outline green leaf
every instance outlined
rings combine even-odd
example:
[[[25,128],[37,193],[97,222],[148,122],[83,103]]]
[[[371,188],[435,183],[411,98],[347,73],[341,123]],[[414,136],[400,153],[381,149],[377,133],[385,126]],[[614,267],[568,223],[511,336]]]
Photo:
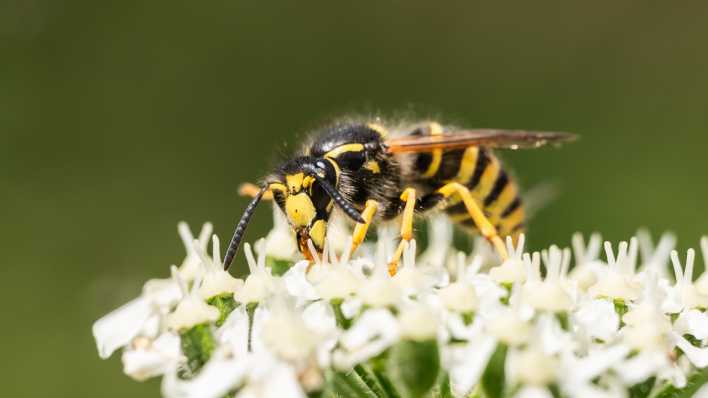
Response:
[[[207,300],[207,303],[219,309],[220,315],[216,322],[217,327],[222,325],[230,313],[239,305],[234,299],[232,294],[223,294],[216,296],[212,297]]]
[[[404,397],[421,397],[431,390],[435,384],[440,370],[440,362],[438,346],[436,340],[417,341],[407,340],[399,343],[392,347],[386,365],[386,371],[391,377],[394,384]]]
[[[648,378],[642,382],[636,384],[630,388],[629,393],[630,398],[648,398],[653,389],[654,385],[656,381],[656,377],[652,377]]]
[[[326,372],[325,388],[320,396],[325,397],[358,398],[363,397],[377,398],[377,396],[354,371],[343,372],[341,371],[330,371],[332,370]]]
[[[660,390],[653,398],[688,398],[693,397],[698,390],[708,382],[708,368],[706,368],[701,371],[693,374],[688,378],[686,387],[680,389],[670,384],[667,385]]]
[[[447,372],[440,372],[438,379],[437,384],[431,395],[434,398],[455,398],[451,390],[449,376]]]
[[[189,370],[189,374],[183,375],[186,379],[190,377],[200,370],[210,357],[215,347],[215,341],[209,324],[204,323],[195,326],[185,331],[180,333],[181,350],[187,359],[187,365]]]
[[[505,389],[505,361],[508,349],[507,345],[499,343],[489,360],[481,378],[482,389],[485,396],[490,397],[502,397]]]
[[[270,267],[272,275],[277,276],[281,276],[288,271],[293,263],[289,260],[280,259],[270,256],[266,256],[266,266]]]

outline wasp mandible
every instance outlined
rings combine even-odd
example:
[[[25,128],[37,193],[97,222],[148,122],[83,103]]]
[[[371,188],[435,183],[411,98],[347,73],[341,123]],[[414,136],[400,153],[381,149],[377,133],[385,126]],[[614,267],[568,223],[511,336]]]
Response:
[[[413,221],[415,213],[422,214],[441,207],[454,222],[473,232],[478,232],[489,241],[502,259],[508,258],[503,238],[507,236],[516,237],[524,230],[525,215],[519,188],[491,150],[535,148],[551,143],[556,144],[573,140],[575,135],[567,133],[485,129],[461,129],[432,122],[386,126],[378,120],[373,122],[340,122],[327,127],[295,157],[281,165],[251,192],[252,199],[237,225],[224,259],[224,268],[228,269],[237,251],[256,206],[267,193],[276,202],[295,232],[299,249],[307,259],[311,259],[308,240],[319,253],[323,250],[330,216],[335,207],[356,223],[353,233],[351,253],[362,243],[371,224],[379,220],[385,221],[401,217],[401,240],[388,265],[390,275],[395,274],[406,242],[413,238]]]

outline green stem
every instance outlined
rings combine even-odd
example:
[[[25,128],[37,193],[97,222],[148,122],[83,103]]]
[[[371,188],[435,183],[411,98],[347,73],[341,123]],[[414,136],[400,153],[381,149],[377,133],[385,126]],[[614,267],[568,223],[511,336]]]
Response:
[[[380,384],[376,378],[364,365],[359,364],[354,366],[354,370],[361,379],[377,397],[382,398],[390,398],[390,397]]]
[[[246,310],[248,317],[248,322],[247,345],[247,351],[250,352],[252,351],[252,336],[254,316],[255,311],[259,303],[250,303],[246,305]]]

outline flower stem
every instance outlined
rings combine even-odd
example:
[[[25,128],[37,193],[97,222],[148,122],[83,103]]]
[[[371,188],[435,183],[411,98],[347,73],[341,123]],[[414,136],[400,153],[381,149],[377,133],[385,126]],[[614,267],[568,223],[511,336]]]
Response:
[[[247,317],[248,315],[248,323],[247,346],[247,351],[250,352],[252,351],[252,338],[253,324],[255,311],[259,303],[249,303],[246,307]]]
[[[377,397],[382,398],[390,398],[389,394],[385,391],[376,378],[364,365],[359,364],[354,367],[354,370],[361,379],[372,391]]]

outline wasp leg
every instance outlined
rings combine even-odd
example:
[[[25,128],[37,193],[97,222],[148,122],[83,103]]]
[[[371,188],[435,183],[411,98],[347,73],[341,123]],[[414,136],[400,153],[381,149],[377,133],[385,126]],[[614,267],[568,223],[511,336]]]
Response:
[[[367,200],[365,207],[361,215],[365,222],[366,223],[357,223],[354,229],[352,237],[352,243],[350,251],[352,255],[355,251],[364,240],[369,227],[376,212],[378,208],[378,202],[371,200]]]
[[[260,190],[260,188],[254,184],[250,183],[244,183],[239,186],[239,192],[238,190],[239,195],[247,197],[253,198],[257,195]],[[273,195],[271,191],[267,190],[263,195],[261,199],[264,200],[273,200]]]
[[[498,234],[498,231],[485,215],[470,193],[469,189],[465,186],[456,182],[452,182],[445,185],[440,188],[428,198],[423,198],[423,202],[435,202],[436,197],[448,198],[457,193],[461,198],[470,216],[481,233],[494,247],[502,259],[505,260],[509,257],[504,242]]]
[[[406,188],[400,197],[401,201],[405,201],[405,205],[402,216],[401,233],[400,231],[401,240],[393,256],[388,264],[389,275],[394,276],[397,272],[398,265],[404,249],[407,242],[411,240],[413,236],[413,223],[414,213],[416,206],[416,191],[412,188]]]

